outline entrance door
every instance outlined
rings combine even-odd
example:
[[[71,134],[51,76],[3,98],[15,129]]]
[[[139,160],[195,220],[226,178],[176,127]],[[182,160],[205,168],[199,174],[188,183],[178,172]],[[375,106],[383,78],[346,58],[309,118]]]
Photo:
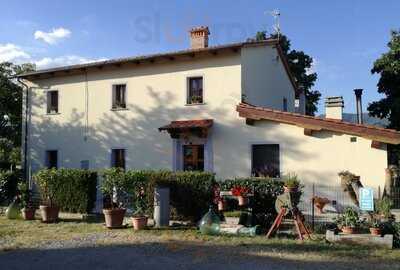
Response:
[[[186,171],[204,171],[204,145],[200,144],[202,145],[183,145],[183,170]]]

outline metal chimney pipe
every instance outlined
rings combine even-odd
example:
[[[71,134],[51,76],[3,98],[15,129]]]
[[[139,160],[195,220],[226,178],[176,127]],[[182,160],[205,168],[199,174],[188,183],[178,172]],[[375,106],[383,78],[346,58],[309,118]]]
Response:
[[[357,119],[357,123],[359,124],[363,124],[363,119],[362,102],[362,95],[363,89],[354,89],[354,92],[356,97],[356,101]]]

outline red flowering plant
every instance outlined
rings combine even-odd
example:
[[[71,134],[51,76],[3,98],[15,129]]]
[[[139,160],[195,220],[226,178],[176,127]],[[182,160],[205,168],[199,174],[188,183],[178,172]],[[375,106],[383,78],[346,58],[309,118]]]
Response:
[[[234,186],[231,190],[233,196],[237,196],[237,197],[241,196],[244,197],[248,194],[250,193],[250,189],[246,187],[236,186]]]

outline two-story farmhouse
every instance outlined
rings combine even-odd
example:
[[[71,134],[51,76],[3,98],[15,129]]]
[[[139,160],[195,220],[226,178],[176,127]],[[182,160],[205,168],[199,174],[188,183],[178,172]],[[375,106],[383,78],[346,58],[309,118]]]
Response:
[[[20,77],[27,85],[24,109],[24,154],[25,166],[32,173],[43,167],[66,167],[100,169],[112,166],[119,166],[131,169],[205,170],[215,172],[218,178],[266,175],[276,177],[283,173],[295,172],[306,185],[313,182],[339,184],[338,172],[348,170],[360,176],[363,184],[374,187],[383,186],[387,164],[387,144],[400,144],[400,132],[341,121],[343,102],[340,98],[327,100],[326,119],[305,116],[305,96],[296,89],[296,83],[291,75],[286,61],[276,40],[238,43],[220,46],[208,46],[209,31],[206,26],[190,30],[191,48],[183,51],[120,59],[42,70],[25,74]]]

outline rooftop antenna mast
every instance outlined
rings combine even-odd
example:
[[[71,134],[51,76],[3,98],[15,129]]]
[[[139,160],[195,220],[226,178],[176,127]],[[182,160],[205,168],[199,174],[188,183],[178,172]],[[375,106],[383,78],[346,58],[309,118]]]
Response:
[[[271,10],[270,15],[274,18],[275,24],[274,23],[273,28],[278,37],[278,41],[280,38],[281,33],[280,28],[280,16],[281,14],[279,10],[277,9],[276,9],[272,11]]]

